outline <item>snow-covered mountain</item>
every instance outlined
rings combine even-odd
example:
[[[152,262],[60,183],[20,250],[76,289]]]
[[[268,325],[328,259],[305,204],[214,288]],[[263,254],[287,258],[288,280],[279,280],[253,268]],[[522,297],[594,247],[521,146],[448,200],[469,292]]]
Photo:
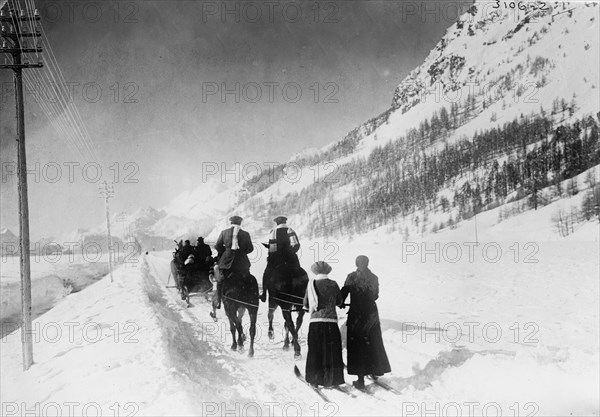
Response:
[[[582,190],[577,209],[583,213],[597,194],[599,149],[597,141],[600,79],[597,65],[581,65],[582,62],[596,63],[600,59],[598,39],[599,4],[594,2],[554,3],[529,3],[527,10],[511,9],[503,4],[494,9],[494,2],[477,1],[446,33],[422,64],[409,73],[396,89],[389,109],[356,128],[343,138],[320,149],[294,155],[289,161],[302,167],[301,175],[288,175],[282,166],[275,175],[238,185],[226,195],[240,198],[225,213],[210,236],[215,236],[227,216],[235,212],[247,218],[245,228],[262,234],[270,227],[273,216],[284,212],[291,218],[297,229],[312,236],[360,234],[386,225],[412,236],[435,232],[483,211],[496,210],[500,222],[506,213],[512,215],[570,198]],[[562,208],[559,204],[543,223],[551,232],[553,219]],[[507,182],[513,170],[526,173]],[[571,132],[563,143],[561,129]],[[186,206],[196,197],[189,194]]]
[[[598,37],[599,5],[594,2],[555,3],[529,2],[526,10],[512,9],[505,4],[478,0],[446,32],[421,65],[410,72],[394,91],[390,108],[352,130],[343,138],[319,149],[307,148],[291,156],[286,165],[233,185],[214,177],[177,196],[160,211],[149,209],[133,214],[137,234],[169,241],[202,235],[213,241],[232,213],[245,217],[244,227],[260,237],[269,230],[275,215],[286,214],[297,230],[312,237],[332,235],[349,236],[381,228],[402,233],[405,238],[435,233],[484,211],[493,211],[499,222],[539,206],[552,205],[541,223],[553,237],[564,237],[564,222],[554,220],[566,209],[563,200],[576,205],[577,215],[569,221],[578,222],[588,219],[594,198],[600,198],[598,123],[600,75],[597,65],[580,65],[584,62],[597,63],[600,58]]]
[[[230,185],[218,178],[208,178],[206,182],[202,182],[193,190],[184,192],[175,198],[166,206],[162,210],[167,214],[152,227],[153,232],[158,235],[172,237],[172,239],[183,239],[206,235],[215,227],[215,223],[225,215],[235,204],[238,198],[239,189]]]

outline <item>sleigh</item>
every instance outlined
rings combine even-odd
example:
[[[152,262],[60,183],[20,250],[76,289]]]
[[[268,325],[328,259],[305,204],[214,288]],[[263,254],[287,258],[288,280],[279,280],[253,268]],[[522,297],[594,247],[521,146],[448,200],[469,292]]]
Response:
[[[209,271],[203,268],[201,264],[184,264],[179,257],[178,251],[174,251],[171,263],[171,274],[174,279],[175,285],[182,299],[187,303],[188,307],[191,306],[190,297],[195,296],[207,296],[214,287],[209,277]]]

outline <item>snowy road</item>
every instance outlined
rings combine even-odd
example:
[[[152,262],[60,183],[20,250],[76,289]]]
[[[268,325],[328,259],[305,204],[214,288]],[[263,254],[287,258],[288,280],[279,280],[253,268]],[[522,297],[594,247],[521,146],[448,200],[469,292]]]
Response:
[[[166,288],[169,272],[169,253],[143,256],[137,264],[121,266],[115,273],[115,283],[107,277],[77,293],[68,296],[34,322],[34,366],[24,374],[21,368],[20,332],[13,332],[0,342],[2,416],[20,416],[31,410],[41,415],[121,415],[371,415],[535,415],[598,415],[599,388],[597,242],[540,243],[539,262],[531,265],[515,264],[511,258],[494,264],[477,262],[464,264],[400,262],[397,244],[377,245],[364,239],[360,242],[340,244],[332,277],[341,284],[356,253],[369,253],[381,283],[380,308],[383,336],[393,372],[382,378],[399,391],[401,396],[379,389],[372,396],[352,390],[356,399],[336,391],[327,391],[332,403],[326,403],[293,376],[293,364],[304,370],[304,358],[295,363],[293,351],[282,351],[282,314],[275,314],[275,343],[266,336],[267,308],[260,304],[255,358],[248,358],[247,351],[231,352],[231,336],[222,309],[217,324],[209,317],[210,305],[201,298],[192,298],[194,306],[187,309],[173,288]],[[302,353],[306,355],[306,321],[301,332]],[[256,276],[263,267],[258,260],[251,268]],[[494,332],[499,328],[503,333],[498,339]],[[346,312],[339,310],[342,322]]]

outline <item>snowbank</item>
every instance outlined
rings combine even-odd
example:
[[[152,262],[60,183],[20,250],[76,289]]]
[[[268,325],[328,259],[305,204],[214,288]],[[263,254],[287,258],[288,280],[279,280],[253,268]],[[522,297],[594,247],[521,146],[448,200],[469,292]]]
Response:
[[[71,256],[65,255],[60,259],[49,261],[53,258],[33,256],[31,260],[32,290],[32,313],[34,318],[53,307],[69,294],[79,291],[100,279],[108,270],[107,261],[88,262],[81,256]],[[21,303],[19,257],[3,257],[1,261],[0,288],[0,321],[2,325],[1,336],[7,332],[18,327],[20,322]]]

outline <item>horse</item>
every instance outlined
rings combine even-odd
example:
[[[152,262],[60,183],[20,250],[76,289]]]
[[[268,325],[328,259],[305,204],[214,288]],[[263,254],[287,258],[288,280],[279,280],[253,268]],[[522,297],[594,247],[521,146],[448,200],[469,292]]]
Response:
[[[287,264],[282,264],[273,269],[269,278],[269,285],[268,289],[269,299],[269,308],[268,315],[269,325],[268,334],[270,339],[273,339],[274,333],[272,324],[274,312],[280,306],[285,323],[285,336],[283,349],[288,351],[290,342],[289,339],[289,333],[291,333],[295,353],[295,357],[300,357],[301,348],[298,342],[298,333],[302,324],[305,312],[302,307],[305,294],[309,279],[305,270],[300,267],[293,267]],[[292,310],[298,313],[295,326],[292,317]]]
[[[213,286],[209,278],[209,271],[191,267],[187,269],[184,266],[183,277],[181,281],[181,289],[180,291],[182,300],[185,300],[188,306],[192,306],[189,300],[191,292],[195,293],[205,294],[212,290]]]
[[[243,314],[247,310],[250,317],[250,344],[248,356],[253,358],[254,352],[254,342],[256,331],[256,325],[258,309],[258,284],[256,278],[249,273],[229,272],[228,276],[222,281],[222,299],[225,312],[229,320],[230,328],[233,340],[231,347],[232,350],[237,350],[238,347],[242,347],[246,338],[243,331],[242,320]],[[236,341],[236,330],[238,336]]]

